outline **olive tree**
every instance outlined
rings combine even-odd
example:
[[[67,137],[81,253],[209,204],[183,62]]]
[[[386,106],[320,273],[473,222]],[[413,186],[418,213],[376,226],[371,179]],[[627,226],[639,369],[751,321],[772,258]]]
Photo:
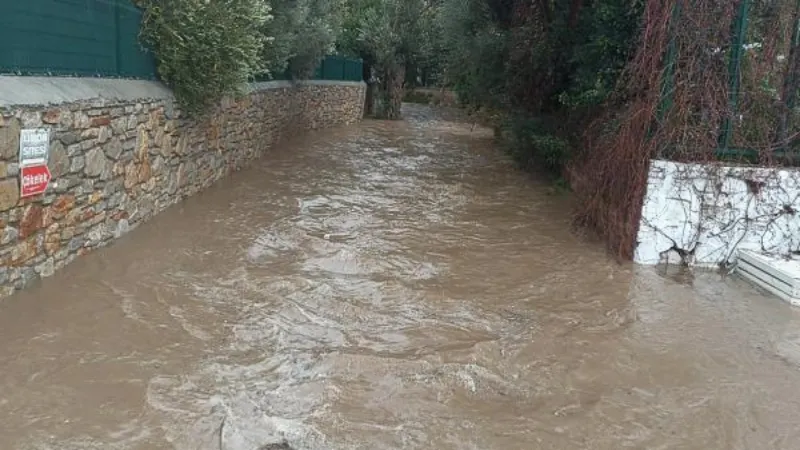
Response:
[[[344,0],[270,0],[273,19],[266,23],[264,34],[273,37],[271,45],[265,47],[264,56],[267,69],[272,75],[281,74],[288,69],[292,77],[300,79],[308,78],[324,56],[334,51],[335,43],[341,28],[342,12],[344,8]]]
[[[417,61],[423,60],[430,50],[435,23],[436,3],[431,0],[348,0],[344,30],[340,45],[342,51],[360,56],[372,70],[377,80],[377,92],[375,96],[375,116],[394,120],[400,118],[403,87],[407,67]]]

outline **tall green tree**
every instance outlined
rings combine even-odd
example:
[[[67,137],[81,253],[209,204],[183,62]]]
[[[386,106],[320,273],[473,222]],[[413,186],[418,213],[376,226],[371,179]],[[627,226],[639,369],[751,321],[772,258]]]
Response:
[[[423,61],[430,52],[434,35],[437,4],[432,0],[349,0],[346,9],[346,17],[340,49],[344,52],[360,56],[372,70],[377,80],[377,90],[375,97],[375,116],[391,119],[400,119],[404,84],[407,68],[411,65]]]
[[[446,78],[461,100],[478,108],[488,108],[505,118],[501,128],[511,134],[509,141],[524,149],[518,152],[525,164],[533,164],[559,174],[568,157],[569,141],[576,147],[581,125],[586,123],[586,115],[596,114],[617,87],[619,79],[637,41],[644,4],[644,0],[444,0],[440,18],[445,46]]]
[[[288,71],[293,78],[301,79],[310,77],[317,66],[324,56],[333,52],[342,26],[343,12],[346,0],[270,0],[272,19],[264,25],[264,34],[272,36],[271,45],[264,47],[264,57],[267,69],[274,77]]]

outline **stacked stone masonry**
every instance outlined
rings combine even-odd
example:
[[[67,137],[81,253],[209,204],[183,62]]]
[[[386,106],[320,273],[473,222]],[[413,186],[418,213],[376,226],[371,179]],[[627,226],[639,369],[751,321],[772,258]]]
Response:
[[[78,257],[108,244],[171,205],[202,190],[232,171],[240,169],[282,138],[306,130],[354,123],[362,118],[365,89],[360,82],[292,85],[282,84],[262,86],[240,99],[227,101],[201,120],[183,117],[172,99],[112,100],[97,98],[56,105],[34,106],[0,105],[0,296],[7,296],[40,278],[49,276]],[[21,129],[41,127],[50,129],[49,167],[54,177],[46,194],[28,199],[19,199],[19,138]]]

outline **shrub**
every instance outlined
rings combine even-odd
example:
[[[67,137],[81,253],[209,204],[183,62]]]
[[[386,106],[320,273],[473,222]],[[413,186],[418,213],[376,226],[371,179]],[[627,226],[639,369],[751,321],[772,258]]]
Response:
[[[266,24],[264,33],[275,38],[273,44],[266,47],[263,55],[267,69],[274,74],[282,74],[288,70],[292,78],[299,79],[310,78],[324,56],[334,51],[342,20],[343,0],[271,0],[273,19]]]
[[[526,168],[537,168],[553,174],[557,175],[570,156],[570,146],[568,142],[552,133],[552,128],[545,125],[541,120],[525,116],[521,114],[513,114],[506,117],[501,125],[500,134],[503,144],[511,156],[521,165]]]
[[[433,101],[433,95],[429,93],[417,91],[418,90],[406,90],[404,96],[403,101],[407,103],[426,104],[431,104]]]
[[[263,70],[263,48],[269,40],[263,32],[264,25],[270,18],[268,4],[263,0],[143,0],[139,3],[144,7],[141,38],[154,51],[161,79],[172,88],[179,103],[189,114],[202,112],[226,96],[241,93],[253,77]]]

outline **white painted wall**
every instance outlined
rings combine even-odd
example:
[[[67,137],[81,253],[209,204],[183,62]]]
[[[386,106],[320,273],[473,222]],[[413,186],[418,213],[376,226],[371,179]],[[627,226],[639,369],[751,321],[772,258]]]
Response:
[[[689,164],[658,160],[653,160],[651,165],[634,258],[635,262],[648,265],[683,262],[699,266],[716,266],[733,262],[737,248],[759,251],[775,255],[785,255],[800,251],[800,170],[726,166],[715,164]]]

